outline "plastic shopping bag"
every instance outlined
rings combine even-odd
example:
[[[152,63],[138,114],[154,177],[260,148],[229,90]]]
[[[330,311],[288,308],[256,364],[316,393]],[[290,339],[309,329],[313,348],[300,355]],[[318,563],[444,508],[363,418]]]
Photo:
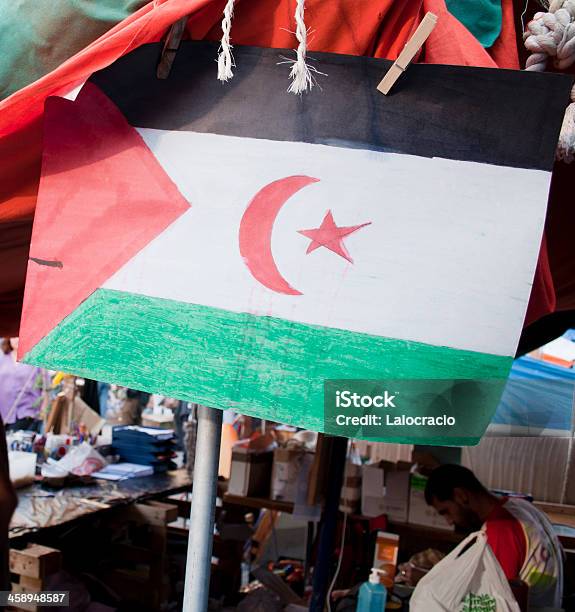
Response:
[[[520,612],[519,606],[513,595],[503,571],[487,542],[486,534],[481,531],[472,534],[463,541],[446,557],[432,568],[419,582],[410,601],[410,612]]]
[[[84,441],[79,445],[74,447],[61,459],[57,462],[50,462],[49,466],[55,470],[53,474],[46,474],[43,470],[43,475],[64,476],[69,473],[79,476],[86,476],[91,474],[104,468],[106,464],[105,458],[89,444]]]

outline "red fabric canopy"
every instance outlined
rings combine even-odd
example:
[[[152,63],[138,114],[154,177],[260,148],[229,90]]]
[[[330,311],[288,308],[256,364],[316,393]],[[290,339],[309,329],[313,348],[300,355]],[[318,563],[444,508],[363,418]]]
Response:
[[[191,38],[217,40],[221,37],[220,25],[225,0],[158,0],[148,4],[47,75],[0,102],[0,261],[3,267],[0,277],[0,335],[17,335],[22,302],[25,273],[41,163],[42,117],[45,99],[51,95],[63,94],[84,81],[94,72],[108,66],[118,58],[145,43],[160,40],[170,25],[182,17],[188,15],[187,33]],[[519,68],[512,0],[503,0],[503,25],[501,35],[488,53],[463,25],[445,9],[445,0],[340,0],[336,1],[306,0],[306,24],[311,31],[309,48],[313,50],[395,59],[427,10],[439,15],[438,25],[428,40],[422,57],[426,62],[508,68]],[[292,33],[295,29],[293,0],[237,0],[231,35],[233,44],[272,47],[295,47],[296,41]],[[528,322],[555,310],[555,293],[545,241],[542,247],[527,317]],[[571,269],[572,258],[562,258],[562,270]]]

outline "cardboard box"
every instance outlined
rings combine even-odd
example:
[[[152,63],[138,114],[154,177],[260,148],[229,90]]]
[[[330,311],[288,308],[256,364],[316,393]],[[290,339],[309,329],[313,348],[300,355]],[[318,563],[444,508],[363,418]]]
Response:
[[[85,425],[89,433],[94,436],[98,435],[107,421],[91,408],[79,397],[74,397],[73,403],[62,391],[52,402],[50,411],[47,418],[46,426],[46,432],[51,432],[55,434],[73,434],[72,428],[72,424],[81,425]]]
[[[297,497],[298,487],[307,487],[307,481],[309,474],[309,462],[304,461],[305,455],[314,455],[302,449],[277,448],[274,452],[274,457],[271,484],[271,499],[289,502],[295,502]],[[304,462],[308,466],[304,471]]]
[[[393,464],[386,462],[384,466],[385,493],[383,507],[383,513],[387,515],[388,519],[393,522],[407,522],[408,516],[410,488],[411,464],[404,462],[400,462]]]
[[[372,465],[366,465],[362,466],[361,512],[364,516],[371,517],[380,516],[383,512],[384,482],[384,472],[380,464],[374,464]]]
[[[417,474],[411,474],[408,522],[413,524],[446,530],[454,530],[453,526],[448,525],[447,521],[440,515],[436,511],[432,506],[428,506],[425,500],[424,492],[427,481],[427,477]]]
[[[377,464],[362,466],[362,515],[370,517],[379,516],[383,514],[387,515],[388,519],[393,522],[407,522],[408,516],[411,463],[403,462],[394,463],[390,462],[381,462]]]
[[[232,495],[267,498],[269,494],[273,457],[273,452],[254,452],[249,449],[243,447],[233,448],[232,454],[231,471],[228,489],[228,493]]]
[[[146,413],[142,415],[142,425],[145,427],[153,427],[165,429],[174,429],[174,418],[173,413],[170,412],[169,414],[160,414]]]
[[[372,567],[380,570],[380,582],[387,588],[392,588],[394,584],[394,579],[397,569],[399,546],[399,535],[382,531],[378,531],[377,536]]]

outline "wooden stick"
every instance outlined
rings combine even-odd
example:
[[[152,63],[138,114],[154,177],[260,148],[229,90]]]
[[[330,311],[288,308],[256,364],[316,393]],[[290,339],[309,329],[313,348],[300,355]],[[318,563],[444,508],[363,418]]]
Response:
[[[157,79],[168,79],[173,63],[181,42],[185,29],[188,20],[188,16],[184,16],[174,23],[171,27],[166,38],[157,69]]]
[[[50,433],[58,434],[62,433],[61,428],[63,411],[67,408],[68,400],[64,392],[60,392],[56,398],[52,402],[51,408],[47,418],[45,429],[47,433],[52,432]]]
[[[413,35],[409,40],[395,62],[387,72],[377,87],[380,92],[387,95],[397,80],[406,70],[415,55],[423,45],[435,27],[438,19],[436,15],[428,11],[422,21]]]

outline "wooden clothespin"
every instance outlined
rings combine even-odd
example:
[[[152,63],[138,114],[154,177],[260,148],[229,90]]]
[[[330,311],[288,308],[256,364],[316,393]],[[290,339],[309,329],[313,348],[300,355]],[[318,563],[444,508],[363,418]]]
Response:
[[[377,87],[380,92],[387,95],[402,73],[406,71],[410,63],[415,55],[423,45],[435,27],[438,19],[436,15],[428,11],[415,32],[406,44],[404,48],[396,60],[387,72]]]
[[[158,65],[156,74],[158,79],[167,79],[169,75],[177,52],[187,24],[188,16],[184,16],[174,23],[171,27],[166,38],[165,42]]]

